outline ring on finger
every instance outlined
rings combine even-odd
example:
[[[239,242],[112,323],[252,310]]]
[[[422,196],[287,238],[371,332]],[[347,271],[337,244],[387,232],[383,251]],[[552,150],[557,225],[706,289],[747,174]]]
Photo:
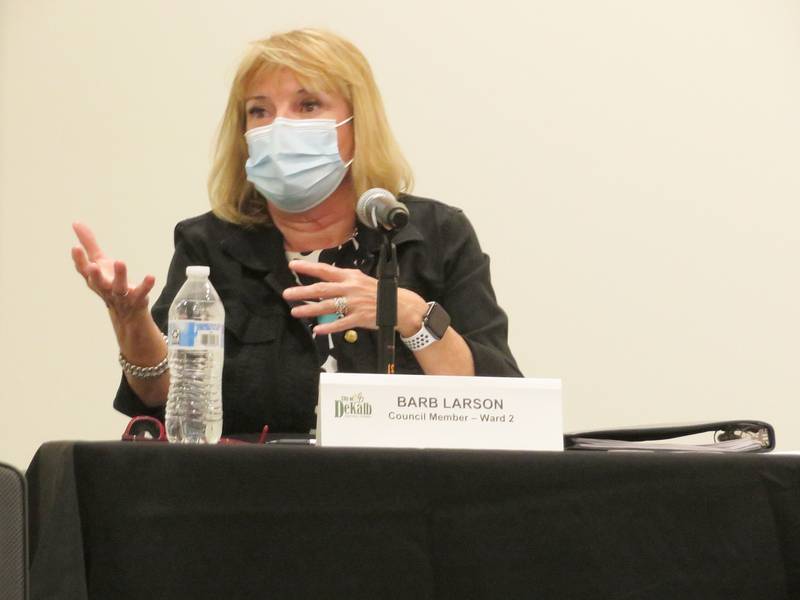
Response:
[[[130,290],[126,290],[122,293],[116,292],[117,291],[112,291],[112,295],[119,298],[123,298],[127,296],[128,296]]]
[[[337,318],[341,319],[347,314],[348,310],[348,305],[346,297],[339,296],[339,297],[334,298],[334,302]]]

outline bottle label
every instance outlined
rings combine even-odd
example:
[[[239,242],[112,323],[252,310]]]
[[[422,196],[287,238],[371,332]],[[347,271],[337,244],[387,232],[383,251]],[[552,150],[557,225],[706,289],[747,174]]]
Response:
[[[223,348],[224,338],[224,326],[219,323],[213,323],[188,320],[175,320],[169,322],[169,328],[170,336],[169,343],[170,347],[177,348],[214,349]]]

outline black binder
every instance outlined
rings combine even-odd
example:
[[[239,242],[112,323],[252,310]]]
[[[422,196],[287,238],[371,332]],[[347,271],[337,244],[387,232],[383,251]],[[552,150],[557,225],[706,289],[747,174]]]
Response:
[[[614,450],[690,452],[769,452],[775,448],[775,435],[774,428],[766,422],[755,420],[726,420],[724,421],[618,428],[592,431],[573,432],[564,435],[564,446],[566,450]],[[681,443],[679,439],[709,432],[712,436],[708,443]]]

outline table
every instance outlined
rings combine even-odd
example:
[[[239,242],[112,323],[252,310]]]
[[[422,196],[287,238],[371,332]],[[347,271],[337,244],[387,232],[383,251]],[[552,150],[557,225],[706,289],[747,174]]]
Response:
[[[552,453],[416,450],[376,450],[244,445],[240,446],[194,447],[152,442],[55,442],[42,445],[29,468],[32,599],[246,598],[579,599],[800,598],[800,458],[763,455],[682,455],[578,452]]]

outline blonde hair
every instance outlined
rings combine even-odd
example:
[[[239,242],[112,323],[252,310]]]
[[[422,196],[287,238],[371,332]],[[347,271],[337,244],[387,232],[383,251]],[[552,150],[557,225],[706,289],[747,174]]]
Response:
[[[362,53],[350,42],[330,32],[312,29],[303,29],[280,34],[252,43],[240,64],[232,84],[227,105],[218,134],[214,159],[208,183],[209,194],[213,212],[222,219],[247,226],[269,223],[266,201],[247,180],[244,165],[249,153],[244,136],[246,122],[245,93],[252,81],[263,73],[282,68],[289,69],[306,89],[339,94],[352,108],[355,146],[354,161],[349,167],[356,196],[373,187],[385,188],[393,193],[409,192],[413,185],[413,174],[391,132],[381,98],[368,63]]]

